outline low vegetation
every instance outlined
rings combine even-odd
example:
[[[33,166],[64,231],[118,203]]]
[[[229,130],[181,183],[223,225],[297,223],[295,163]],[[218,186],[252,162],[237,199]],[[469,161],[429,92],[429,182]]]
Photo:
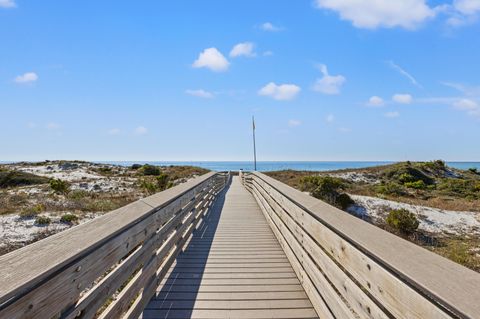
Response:
[[[464,170],[448,167],[443,161],[438,160],[429,162],[404,162],[368,168],[342,170],[326,172],[314,172],[289,170],[265,173],[268,175],[302,191],[308,192],[312,195],[344,210],[352,204],[351,196],[342,198],[343,194],[359,195],[413,205],[424,206],[442,210],[465,212],[480,212],[480,172],[475,168]],[[391,209],[383,208],[385,212],[380,219],[365,218],[358,209],[352,213],[386,230],[396,234],[434,252],[476,271],[480,271],[480,237],[477,232],[468,233],[448,232],[432,233],[419,228],[422,216],[405,209]]]
[[[386,223],[393,229],[402,233],[402,234],[409,235],[413,234],[417,229],[419,225],[419,221],[415,215],[409,211],[405,209],[400,209],[396,210],[391,210],[386,219]]]
[[[300,189],[303,191],[307,191],[313,196],[317,198],[321,199],[334,206],[344,209],[353,204],[353,200],[345,193],[342,191],[345,189],[345,185],[341,179],[328,176],[306,176],[301,179],[300,184]]]
[[[24,172],[17,171],[13,170],[0,170],[0,188],[6,188],[26,186],[32,185],[45,184],[49,182],[49,179],[47,178]]]
[[[143,197],[175,186],[197,176],[204,174],[209,170],[190,166],[163,166],[136,164],[129,167],[76,161],[45,161],[36,163],[30,163],[0,164],[0,220],[5,230],[0,239],[0,255],[69,227],[86,221],[97,216],[126,205]],[[51,227],[41,227],[47,225]]]

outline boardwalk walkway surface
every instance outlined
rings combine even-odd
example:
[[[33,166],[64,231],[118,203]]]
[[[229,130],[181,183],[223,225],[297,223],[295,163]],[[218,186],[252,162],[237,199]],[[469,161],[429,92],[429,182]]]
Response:
[[[193,238],[177,259],[155,294],[143,312],[141,318],[303,318],[317,318],[316,313],[295,274],[286,256],[270,228],[253,196],[244,188],[238,177],[234,177],[230,186],[217,200],[201,228],[194,232]]]

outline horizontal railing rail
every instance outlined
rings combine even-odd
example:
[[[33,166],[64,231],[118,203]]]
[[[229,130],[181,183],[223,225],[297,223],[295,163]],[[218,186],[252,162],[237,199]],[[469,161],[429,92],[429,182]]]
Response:
[[[253,194],[265,215],[321,319],[322,318],[480,318],[480,274],[468,269],[361,220],[353,216],[258,172],[244,172],[241,176],[245,186]]]
[[[121,318],[137,318],[152,295],[194,229],[198,228],[217,196],[230,181],[230,173],[209,173],[172,188],[135,202],[85,223],[44,239],[0,257],[0,318]]]

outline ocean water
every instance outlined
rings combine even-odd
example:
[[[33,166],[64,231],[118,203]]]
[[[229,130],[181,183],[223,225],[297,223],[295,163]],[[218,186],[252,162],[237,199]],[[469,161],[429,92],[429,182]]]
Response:
[[[265,172],[270,171],[284,170],[289,169],[294,170],[317,171],[326,171],[342,169],[363,168],[394,163],[387,161],[258,161],[256,170]],[[157,161],[139,161],[135,162],[127,161],[101,161],[98,163],[114,164],[116,165],[129,166],[136,163],[141,164],[146,164],[166,166],[175,165],[173,166],[184,165],[188,165],[202,167],[214,171],[237,171],[241,169],[246,171],[253,170],[253,162],[239,161],[175,161],[171,162]],[[480,171],[480,162],[446,162],[449,166],[460,169],[476,168]]]

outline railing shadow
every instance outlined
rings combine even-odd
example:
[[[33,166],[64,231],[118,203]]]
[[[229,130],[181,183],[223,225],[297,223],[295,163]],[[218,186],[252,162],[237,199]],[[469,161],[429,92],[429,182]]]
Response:
[[[231,184],[231,179],[226,186],[216,198],[210,210],[205,217],[201,227],[194,231],[191,239],[183,251],[177,257],[175,265],[167,276],[164,284],[160,290],[155,294],[143,312],[143,317],[151,317],[154,312],[155,318],[167,318],[175,311],[175,317],[190,318],[198,295],[210,251],[220,218],[221,213],[225,200],[225,196]]]

